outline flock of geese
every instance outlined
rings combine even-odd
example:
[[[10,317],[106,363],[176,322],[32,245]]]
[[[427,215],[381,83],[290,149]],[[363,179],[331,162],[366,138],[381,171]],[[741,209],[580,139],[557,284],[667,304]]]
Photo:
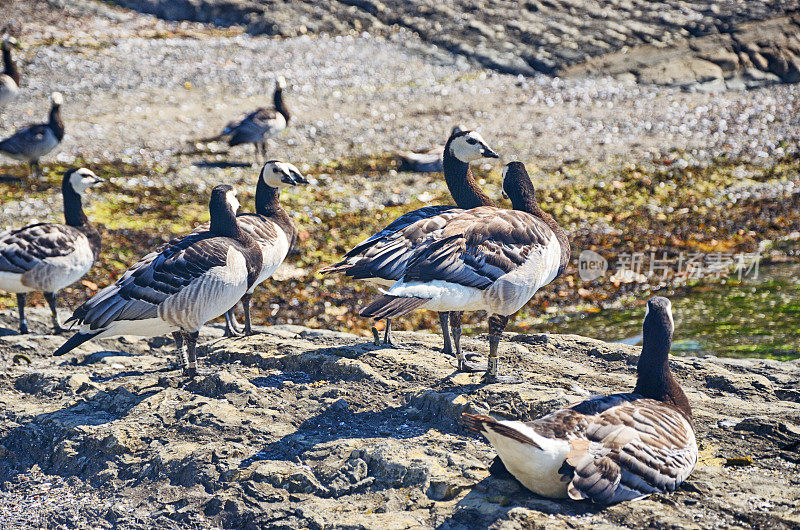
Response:
[[[483,382],[513,384],[522,379],[499,373],[498,346],[508,320],[541,289],[563,273],[571,257],[568,233],[539,206],[532,181],[522,162],[510,162],[502,168],[502,189],[512,204],[510,209],[496,204],[478,185],[469,164],[480,159],[500,157],[477,132],[455,128],[449,136],[442,155],[443,175],[455,205],[428,206],[405,214],[349,251],[340,262],[323,268],[322,274],[339,273],[383,287],[382,294],[360,312],[365,317],[387,320],[383,342],[391,344],[391,320],[421,308],[439,312],[445,355],[454,356],[457,371],[483,372]],[[670,370],[668,359],[674,327],[669,300],[657,296],[648,302],[635,388],[629,393],[596,397],[528,423],[497,420],[488,416],[463,414],[464,425],[490,440],[509,472],[533,492],[547,497],[581,499],[607,504],[640,498],[656,492],[674,491],[696,466],[698,454],[689,402]],[[296,242],[297,229],[278,199],[282,189],[309,183],[293,164],[267,159],[257,178],[254,212],[240,213],[235,189],[227,185],[214,186],[209,201],[210,222],[142,257],[117,279],[77,308],[66,323],[79,328],[53,355],[64,355],[90,339],[123,335],[154,336],[172,333],[185,376],[197,375],[196,345],[200,329],[208,322],[225,314],[227,335],[253,334],[249,303],[255,288],[273,275]],[[0,233],[0,289],[17,295],[20,333],[29,332],[25,314],[26,294],[35,291],[43,292],[51,311],[54,331],[64,332],[57,315],[57,293],[86,275],[101,252],[100,233],[82,211],[84,192],[104,181],[87,168],[66,170],[62,182],[65,224],[40,223]],[[218,138],[227,138],[230,145],[253,143],[257,157],[266,157],[266,140],[286,127],[291,117],[284,98],[285,80],[277,78],[273,109],[260,109],[227,126]],[[49,122],[26,127],[0,143],[0,152],[29,163],[34,174],[39,174],[38,159],[59,144],[65,132],[60,113],[63,97],[54,92]],[[488,312],[489,352],[486,364],[468,359],[461,346],[461,322],[464,311]],[[5,104],[19,89],[19,76],[7,41],[2,44],[5,64],[0,101]],[[233,309],[240,301],[245,311],[243,327],[233,317]]]

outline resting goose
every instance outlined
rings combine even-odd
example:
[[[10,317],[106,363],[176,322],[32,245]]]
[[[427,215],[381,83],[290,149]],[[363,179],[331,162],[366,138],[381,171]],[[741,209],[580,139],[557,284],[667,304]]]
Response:
[[[254,288],[272,276],[282,263],[296,242],[297,230],[288,214],[278,200],[282,189],[300,184],[308,184],[308,181],[294,165],[276,160],[270,160],[262,168],[256,188],[255,201],[255,213],[242,213],[237,215],[237,220],[241,228],[253,238],[261,249],[262,257],[261,270],[256,280],[241,299],[245,316],[244,333],[248,335],[253,334],[250,313],[250,302]],[[231,336],[241,333],[233,315],[234,307],[226,313],[226,335]],[[195,232],[209,229],[207,224],[195,229]]]
[[[197,373],[195,348],[200,328],[207,322],[223,314],[239,301],[256,280],[261,270],[262,254],[256,242],[237,223],[235,213],[239,206],[235,191],[230,185],[220,185],[213,188],[209,205],[211,218],[209,230],[187,235],[146,256],[126,272],[116,283],[105,288],[77,309],[68,321],[75,321],[81,326],[80,330],[55,351],[53,355],[63,355],[90,339],[128,334],[148,337],[180,331],[179,347],[186,375],[193,376]]]
[[[0,142],[0,152],[14,159],[28,162],[33,176],[40,176],[39,159],[53,150],[63,139],[65,131],[60,111],[63,101],[63,97],[58,91],[51,94],[51,109],[49,115],[49,122],[30,125],[20,129],[12,136]]]
[[[20,74],[17,66],[14,62],[11,55],[11,45],[16,43],[16,39],[5,39],[2,44],[2,53],[4,69],[2,74],[0,74],[0,106],[4,105],[16,97],[18,93],[20,84]]]
[[[86,189],[104,181],[85,167],[65,171],[62,182],[65,224],[45,223],[32,224],[20,229],[0,233],[0,290],[16,293],[20,319],[19,328],[21,334],[29,333],[24,311],[27,292],[42,291],[51,311],[53,326],[56,334],[66,330],[58,322],[56,298],[58,291],[82,278],[90,269],[100,253],[101,243],[100,233],[88,220],[82,209],[82,197]]]
[[[267,138],[274,136],[283,131],[289,123],[291,116],[283,97],[283,91],[286,86],[285,79],[281,76],[277,79],[273,96],[274,109],[260,108],[252,112],[239,121],[229,123],[219,136],[228,137],[228,145],[233,146],[248,143],[253,143],[257,162],[260,153],[266,161]]]
[[[449,216],[439,216],[412,224],[393,236],[396,243],[383,252],[404,252],[402,259],[405,266],[402,276],[383,296],[362,310],[362,316],[377,318],[397,317],[419,308],[455,312],[486,310],[490,315],[488,369],[483,379],[488,382],[517,382],[515,378],[498,376],[497,352],[500,338],[510,317],[526,304],[540,288],[548,284],[563,272],[570,258],[570,244],[566,233],[553,218],[539,207],[531,181],[522,162],[511,162],[503,168],[503,189],[512,201],[514,210],[483,206]],[[475,371],[483,368],[468,362],[457,346],[458,370]],[[428,231],[425,238],[416,235],[425,225],[435,225],[437,229]]]
[[[637,368],[637,383],[632,393],[596,397],[569,408],[559,410],[532,422],[500,421],[484,415],[462,414],[463,422],[470,429],[486,436],[511,474],[530,490],[540,495],[555,498],[587,499],[602,505],[643,498],[654,493],[673,491],[691,474],[699,458],[689,401],[670,371],[668,359],[674,327],[670,300],[655,296],[648,303],[643,326],[643,345]]]
[[[401,278],[410,255],[405,250],[441,227],[449,218],[467,209],[483,206],[493,206],[493,201],[479,188],[470,168],[470,162],[485,158],[499,158],[498,154],[493,151],[479,133],[455,127],[443,150],[443,172],[449,191],[457,206],[444,205],[424,207],[405,214],[377,233],[359,244],[345,255],[341,262],[321,269],[321,273],[342,272],[353,278],[365,280],[379,286],[391,286]],[[460,336],[460,315],[451,315],[445,311],[439,314],[444,340],[444,350],[447,355],[453,353],[448,324],[452,327],[453,334]],[[387,318],[384,336],[384,344],[391,344],[391,318]],[[396,235],[412,225],[416,227],[399,244]],[[429,219],[435,220],[429,224],[423,221]],[[457,347],[460,348],[460,341],[456,339]]]

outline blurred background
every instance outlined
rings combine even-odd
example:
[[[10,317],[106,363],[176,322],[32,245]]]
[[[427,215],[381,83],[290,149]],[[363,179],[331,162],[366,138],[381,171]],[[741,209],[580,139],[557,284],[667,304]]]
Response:
[[[577,0],[508,1],[360,0],[285,2],[262,0],[118,0],[0,0],[0,34],[18,38],[14,56],[22,72],[21,95],[0,110],[0,138],[47,115],[51,90],[63,92],[66,137],[58,149],[43,159],[44,178],[30,179],[25,165],[0,157],[0,228],[61,218],[61,199],[56,187],[66,166],[85,165],[111,182],[92,196],[87,215],[104,226],[104,253],[83,281],[65,290],[65,306],[74,307],[109,282],[150,249],[206,220],[208,191],[219,182],[237,185],[244,210],[249,210],[258,173],[251,148],[210,140],[232,119],[259,106],[270,106],[276,76],[286,77],[285,98],[294,118],[287,129],[268,143],[267,156],[291,162],[311,178],[312,186],[285,191],[282,199],[300,229],[298,248],[254,297],[254,323],[292,323],[369,334],[370,323],[356,311],[376,294],[372,288],[342,276],[321,276],[315,272],[409,209],[452,202],[440,173],[407,171],[406,153],[439,147],[454,126],[478,130],[502,160],[473,167],[487,193],[499,200],[501,164],[518,158],[528,166],[543,206],[571,233],[573,259],[566,274],[544,289],[510,322],[509,331],[574,333],[614,341],[637,342],[644,301],[654,292],[672,297],[676,316],[676,353],[800,358],[800,90],[800,14],[795,1],[593,2]],[[435,329],[436,313],[420,311],[395,323],[395,329]],[[581,255],[603,260],[607,270],[597,277],[581,270]],[[484,317],[472,314],[465,324],[469,333],[485,333]],[[15,299],[2,293],[0,305],[13,310]],[[38,294],[31,297],[34,305],[45,304]]]

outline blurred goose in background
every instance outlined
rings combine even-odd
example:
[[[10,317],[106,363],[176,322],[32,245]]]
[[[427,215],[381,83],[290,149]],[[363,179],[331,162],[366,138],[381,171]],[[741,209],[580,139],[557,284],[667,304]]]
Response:
[[[291,115],[284,99],[283,92],[286,87],[286,82],[282,75],[277,78],[273,97],[274,109],[260,108],[252,112],[239,121],[229,123],[221,133],[219,137],[227,137],[230,146],[250,143],[254,145],[257,164],[261,155],[266,162],[267,154],[267,139],[277,135],[285,129],[291,119]]]
[[[65,171],[62,182],[65,224],[47,223],[32,224],[20,229],[7,231],[0,234],[0,290],[16,293],[20,318],[19,329],[21,334],[29,333],[24,311],[27,292],[42,291],[51,311],[53,327],[56,334],[66,330],[58,322],[56,298],[58,291],[82,278],[90,269],[99,255],[101,247],[101,236],[96,227],[89,222],[82,208],[82,200],[85,190],[104,181],[87,168],[78,168]]]
[[[197,373],[196,344],[200,328],[207,322],[225,313],[240,300],[256,280],[262,270],[262,253],[257,243],[236,221],[236,211],[239,205],[234,188],[227,185],[218,185],[212,191],[209,207],[211,218],[208,230],[187,235],[146,256],[131,268],[115,283],[105,288],[77,309],[67,322],[75,321],[82,328],[53,354],[62,356],[89,339],[129,334],[149,337],[171,333],[179,333],[176,339],[185,374],[192,377]]]
[[[520,382],[516,378],[498,375],[497,352],[500,338],[510,317],[525,305],[539,289],[552,281],[564,271],[570,259],[570,246],[567,234],[550,215],[542,211],[537,202],[533,185],[522,162],[511,162],[503,168],[503,189],[512,202],[514,210],[483,206],[449,216],[445,214],[410,225],[394,236],[394,245],[386,247],[383,252],[390,255],[402,251],[404,268],[401,278],[381,297],[362,310],[362,316],[377,318],[391,318],[404,315],[418,308],[455,312],[486,310],[489,314],[489,360],[484,382]],[[460,351],[460,335],[455,338],[459,371],[479,371],[484,367],[469,363]],[[425,228],[426,237],[420,237],[419,232]],[[432,225],[437,227],[432,230],[426,228]]]
[[[28,162],[33,176],[40,176],[39,159],[53,150],[63,139],[65,132],[60,110],[63,103],[63,97],[58,91],[51,94],[51,108],[48,122],[30,125],[20,129],[10,137],[0,142],[0,153],[17,160]]]
[[[670,300],[655,296],[648,303],[643,325],[643,345],[637,368],[637,383],[632,393],[611,395],[593,398],[571,407],[559,410],[532,422],[502,421],[483,415],[461,414],[467,429],[484,435],[496,450],[506,469],[526,487],[539,495],[554,498],[588,499],[598,504],[610,504],[643,498],[651,494],[674,491],[692,472],[698,460],[698,449],[695,437],[691,407],[686,396],[670,370],[668,358],[674,329]]]
[[[261,249],[262,257],[262,268],[257,278],[242,298],[245,320],[243,331],[239,326],[234,316],[235,306],[226,313],[226,336],[233,336],[244,332],[247,336],[253,333],[250,312],[250,302],[254,289],[272,275],[284,261],[296,242],[297,230],[289,215],[279,202],[280,190],[301,184],[305,185],[309,182],[293,164],[270,159],[262,168],[256,188],[255,201],[255,213],[242,213],[237,215],[237,220],[241,228],[253,238]],[[208,230],[208,225],[202,225],[193,232]]]
[[[493,151],[479,133],[455,127],[443,150],[443,173],[450,193],[457,206],[445,205],[424,207],[405,214],[394,221],[381,231],[362,242],[345,254],[344,259],[338,263],[321,269],[320,273],[343,272],[348,276],[386,287],[391,286],[402,277],[416,243],[442,228],[447,220],[470,208],[494,205],[493,201],[479,188],[470,168],[470,162],[485,158],[499,158],[498,154]],[[460,314],[452,314],[444,311],[439,314],[443,335],[445,354],[454,354],[448,329],[452,324],[453,334],[460,336]],[[384,343],[391,346],[391,316],[386,321]],[[415,230],[405,232],[412,224]],[[377,330],[373,328],[378,343]]]
[[[11,55],[11,45],[17,45],[16,39],[12,38],[3,39],[2,46],[1,44],[4,70],[0,75],[0,106],[4,105],[14,99],[19,92],[20,80],[20,72]]]

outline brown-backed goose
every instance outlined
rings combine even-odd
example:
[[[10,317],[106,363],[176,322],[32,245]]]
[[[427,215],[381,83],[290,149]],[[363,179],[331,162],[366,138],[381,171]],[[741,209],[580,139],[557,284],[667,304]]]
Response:
[[[19,91],[20,81],[20,72],[11,55],[11,46],[16,44],[16,40],[12,38],[8,39],[4,39],[1,46],[4,69],[0,76],[0,106],[3,106],[15,98]]]
[[[648,303],[643,326],[643,346],[637,369],[637,383],[632,393],[612,395],[594,398],[527,423],[516,421],[499,421],[487,416],[463,414],[463,420],[468,428],[485,436],[495,448],[508,471],[530,490],[540,495],[556,498],[588,499],[596,503],[607,504],[638,499],[654,493],[674,491],[692,472],[699,458],[689,402],[670,370],[668,360],[674,326],[669,299],[654,296]]]
[[[267,139],[283,131],[287,126],[291,118],[290,113],[283,96],[283,92],[286,87],[285,79],[281,76],[277,79],[273,96],[274,109],[260,108],[252,112],[239,121],[229,123],[219,136],[228,137],[228,145],[233,146],[249,143],[254,144],[256,159],[258,163],[259,152],[266,161]]]
[[[20,129],[10,137],[0,142],[0,153],[17,160],[28,162],[33,176],[40,176],[39,159],[53,150],[63,139],[65,131],[60,111],[63,101],[63,96],[58,92],[54,92],[51,96],[51,108],[48,122],[30,125]]]
[[[20,320],[20,333],[27,333],[28,329],[24,311],[27,292],[42,291],[51,310],[53,327],[56,333],[65,331],[58,322],[56,300],[58,291],[82,278],[90,269],[100,253],[101,243],[100,233],[88,220],[82,209],[82,197],[86,189],[104,181],[86,168],[78,168],[65,171],[62,182],[65,224],[39,223],[0,234],[0,290],[16,293]]]
[[[288,214],[279,201],[279,196],[282,189],[300,184],[308,184],[308,181],[294,165],[276,160],[270,160],[262,168],[256,188],[255,201],[255,213],[241,213],[237,215],[237,220],[242,229],[248,233],[260,247],[262,254],[262,267],[257,279],[242,298],[245,320],[243,332],[248,335],[253,334],[250,313],[250,302],[254,289],[272,275],[284,261],[296,242],[297,230]],[[234,307],[226,313],[226,336],[233,336],[242,332],[233,315]],[[196,232],[208,229],[208,225],[203,225],[193,230]]]
[[[341,262],[321,269],[322,273],[343,272],[348,276],[367,281],[380,286],[391,286],[401,278],[411,254],[406,252],[407,248],[399,248],[394,236],[411,226],[415,226],[414,232],[406,234],[410,245],[439,230],[446,221],[464,210],[481,206],[490,206],[495,204],[479,187],[470,169],[470,162],[485,158],[500,158],[476,131],[465,131],[455,127],[446,143],[443,154],[443,172],[449,191],[457,206],[444,205],[424,207],[405,214],[377,233],[359,244],[345,255]],[[453,353],[448,326],[452,327],[453,334],[460,336],[460,315],[451,315],[446,311],[439,313],[444,341],[444,350],[447,355]],[[391,344],[391,318],[387,318],[383,343]],[[458,349],[461,342],[456,340]]]
[[[235,213],[239,206],[234,188],[227,185],[218,185],[212,191],[209,207],[211,220],[208,230],[187,235],[146,256],[131,268],[115,283],[105,288],[77,309],[68,321],[75,321],[81,329],[53,353],[61,356],[89,339],[121,335],[137,335],[147,337],[180,332],[182,340],[178,343],[187,376],[194,376],[197,372],[195,349],[200,328],[207,322],[223,314],[236,304],[254,283],[261,272],[262,254],[258,245],[248,233],[240,228]],[[185,359],[183,348],[184,342],[186,346]]]
[[[538,205],[532,183],[522,162],[511,162],[503,168],[503,189],[512,201],[514,210],[483,206],[446,217],[439,216],[412,224],[393,236],[392,252],[403,253],[405,267],[401,278],[380,298],[362,310],[361,315],[376,318],[398,317],[421,307],[434,310],[456,312],[485,310],[491,315],[489,319],[490,347],[488,369],[483,379],[488,382],[516,382],[515,378],[498,376],[497,351],[501,335],[510,317],[526,304],[538,290],[561,274],[569,261],[570,247],[566,232]],[[457,346],[459,370],[478,370],[482,368],[468,362]],[[422,238],[417,233],[427,225],[437,226]]]

